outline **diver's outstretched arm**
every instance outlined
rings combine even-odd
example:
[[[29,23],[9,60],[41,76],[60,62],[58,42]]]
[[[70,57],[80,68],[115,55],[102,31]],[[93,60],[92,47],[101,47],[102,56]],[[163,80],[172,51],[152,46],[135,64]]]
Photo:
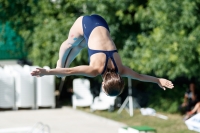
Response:
[[[122,69],[121,75],[126,77],[130,77],[130,78],[146,82],[151,82],[156,83],[162,88],[165,90],[165,87],[172,89],[174,87],[171,81],[167,80],[168,79],[159,78],[147,75],[141,74],[140,74],[125,66],[123,66]]]
[[[99,68],[95,68],[92,66],[84,65],[80,65],[82,66],[78,66],[69,68],[63,68],[49,69],[49,70],[41,68],[37,68],[37,69],[31,72],[31,74],[32,76],[41,77],[45,75],[59,75],[64,76],[77,75],[81,75],[89,77],[94,77],[98,75],[99,74],[98,69]]]

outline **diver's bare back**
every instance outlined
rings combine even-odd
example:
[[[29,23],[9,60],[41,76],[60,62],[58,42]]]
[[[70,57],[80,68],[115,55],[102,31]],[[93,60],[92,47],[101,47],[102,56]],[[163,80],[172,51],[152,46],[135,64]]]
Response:
[[[117,49],[112,39],[109,32],[105,27],[99,26],[93,29],[88,40],[88,46],[90,49],[97,50],[101,50],[108,51],[115,50]],[[90,57],[90,65],[99,68],[99,73],[101,73],[105,65],[106,57],[107,56],[103,53],[96,53]],[[83,32],[82,21],[83,17],[80,17],[75,23],[73,27],[77,29],[75,29],[83,38]],[[116,51],[113,55],[115,61],[118,68],[118,71],[120,74],[122,65],[121,59],[118,53]],[[115,68],[113,63],[109,58],[108,65],[114,69]]]

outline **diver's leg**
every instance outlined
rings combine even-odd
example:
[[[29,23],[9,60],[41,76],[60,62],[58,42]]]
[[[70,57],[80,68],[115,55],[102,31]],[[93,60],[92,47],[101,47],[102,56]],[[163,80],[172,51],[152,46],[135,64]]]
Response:
[[[78,53],[83,48],[82,45],[80,45],[83,41],[84,43],[84,38],[82,37],[76,37],[76,40],[72,41],[71,40],[67,40],[64,42],[62,44],[59,51],[59,58],[57,62],[57,67],[55,68],[63,68],[67,66],[65,65],[67,61],[68,62],[69,62],[68,60],[70,60],[70,62],[71,63],[74,59]],[[70,64],[68,63],[68,65],[69,66]]]
[[[66,57],[64,63],[65,61],[64,66],[65,68],[69,67],[71,63],[75,58],[78,54],[78,52],[79,54],[81,50],[87,46],[85,39],[83,39],[79,44],[78,46],[71,48],[71,50],[69,51],[67,56]],[[59,64],[60,59],[59,61],[58,59],[57,63],[57,67],[55,68],[61,68],[63,67],[59,66],[60,62]],[[57,77],[65,77],[63,76],[57,75]]]
[[[83,17],[82,16],[78,18],[75,22],[71,28],[69,32],[68,39],[62,43],[62,45],[60,47],[59,54],[59,58],[57,62],[57,68],[61,68],[65,67],[66,58],[68,60],[69,58],[68,57],[72,58],[72,56],[69,56],[69,55],[73,48],[78,47],[83,40],[84,40],[82,26],[82,19]]]
[[[78,52],[79,54],[81,50],[87,46],[85,39],[79,44],[79,45],[71,49],[70,54],[69,52],[67,59],[66,57],[65,66],[63,67],[68,68],[70,66],[71,62],[75,59],[78,54]]]

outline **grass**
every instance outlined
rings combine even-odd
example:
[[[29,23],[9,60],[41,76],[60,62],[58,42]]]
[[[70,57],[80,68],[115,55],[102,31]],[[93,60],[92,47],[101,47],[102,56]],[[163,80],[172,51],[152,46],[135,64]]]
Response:
[[[188,129],[183,120],[183,116],[182,116],[178,114],[170,114],[157,112],[157,113],[162,114],[168,117],[167,121],[153,116],[145,116],[141,115],[140,110],[136,109],[135,111],[134,109],[134,113],[133,117],[129,117],[131,116],[124,110],[119,114],[118,114],[116,109],[114,112],[102,111],[96,111],[92,113],[89,108],[77,108],[80,110],[90,113],[110,119],[120,122],[121,122],[129,126],[140,126],[144,125],[152,127],[156,129],[157,131],[157,133],[198,133],[193,131],[188,130]]]

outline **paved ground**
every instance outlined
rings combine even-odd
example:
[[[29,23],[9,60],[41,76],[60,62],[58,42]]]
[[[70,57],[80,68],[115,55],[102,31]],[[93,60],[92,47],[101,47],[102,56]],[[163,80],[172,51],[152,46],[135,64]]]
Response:
[[[30,110],[8,111],[0,111],[0,133],[6,133],[1,130],[8,128],[18,128],[31,127],[37,123],[37,122],[41,122],[49,126],[51,131],[51,133],[117,133],[119,127],[126,126],[122,123],[119,123],[111,120],[87,113],[81,111],[75,110],[69,107],[62,107],[64,108],[56,109],[50,109]],[[11,132],[14,133],[16,132]]]

